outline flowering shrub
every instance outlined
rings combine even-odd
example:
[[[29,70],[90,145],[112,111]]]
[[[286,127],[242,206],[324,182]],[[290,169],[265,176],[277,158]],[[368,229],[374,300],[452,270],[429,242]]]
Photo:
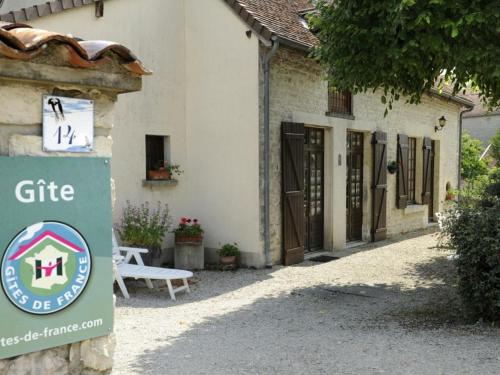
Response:
[[[150,209],[149,202],[136,206],[132,205],[128,200],[127,205],[123,211],[121,223],[118,229],[118,232],[122,240],[129,245],[147,248],[151,250],[159,250],[168,231],[172,222],[167,204],[162,207],[159,201],[155,209]]]
[[[199,223],[198,219],[191,219],[187,217],[182,217],[179,223],[177,228],[172,232],[178,237],[201,237],[204,232]]]

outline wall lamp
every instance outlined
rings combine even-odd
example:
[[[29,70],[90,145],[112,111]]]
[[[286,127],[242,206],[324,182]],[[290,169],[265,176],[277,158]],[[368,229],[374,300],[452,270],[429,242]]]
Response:
[[[439,126],[435,126],[435,132],[442,131],[444,128],[446,124],[447,119],[443,116],[437,121],[439,122]]]

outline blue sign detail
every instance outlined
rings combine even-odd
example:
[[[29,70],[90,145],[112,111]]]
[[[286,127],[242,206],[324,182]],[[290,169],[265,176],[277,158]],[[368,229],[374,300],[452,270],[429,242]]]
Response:
[[[51,314],[66,308],[76,301],[84,290],[91,274],[92,262],[90,251],[84,238],[73,228],[65,224],[57,222],[40,222],[24,229],[12,240],[5,251],[1,266],[1,282],[4,292],[13,304],[21,310],[32,314],[43,315]]]

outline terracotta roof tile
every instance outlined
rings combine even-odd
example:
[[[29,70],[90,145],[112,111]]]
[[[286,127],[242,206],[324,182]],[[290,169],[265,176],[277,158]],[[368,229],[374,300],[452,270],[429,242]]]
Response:
[[[49,43],[59,43],[64,45],[69,51],[69,63],[75,67],[86,68],[93,67],[107,60],[105,53],[112,53],[119,57],[119,61],[122,66],[133,73],[140,75],[146,75],[151,74],[131,51],[122,45],[108,41],[81,41],[70,35],[32,28],[27,25],[0,22],[0,55],[13,59],[22,60],[29,60],[40,54]]]
[[[307,0],[225,0],[247,24],[266,39],[270,39],[273,35],[289,40],[307,48],[312,48],[319,42],[314,35],[305,25],[300,13],[307,9],[311,9],[311,3]]]

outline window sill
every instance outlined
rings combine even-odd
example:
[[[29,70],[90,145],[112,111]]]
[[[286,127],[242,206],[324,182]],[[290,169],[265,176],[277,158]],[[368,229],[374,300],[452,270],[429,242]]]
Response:
[[[146,180],[142,180],[142,186],[145,187],[165,187],[174,186],[178,185],[178,180],[173,179],[163,180],[148,180],[144,179]]]
[[[424,212],[427,210],[427,205],[414,204],[410,204],[404,209],[404,213],[405,215],[410,214]]]
[[[326,112],[325,115],[329,117],[333,117],[346,119],[351,120],[355,120],[355,116],[351,114],[346,114],[330,112]]]

